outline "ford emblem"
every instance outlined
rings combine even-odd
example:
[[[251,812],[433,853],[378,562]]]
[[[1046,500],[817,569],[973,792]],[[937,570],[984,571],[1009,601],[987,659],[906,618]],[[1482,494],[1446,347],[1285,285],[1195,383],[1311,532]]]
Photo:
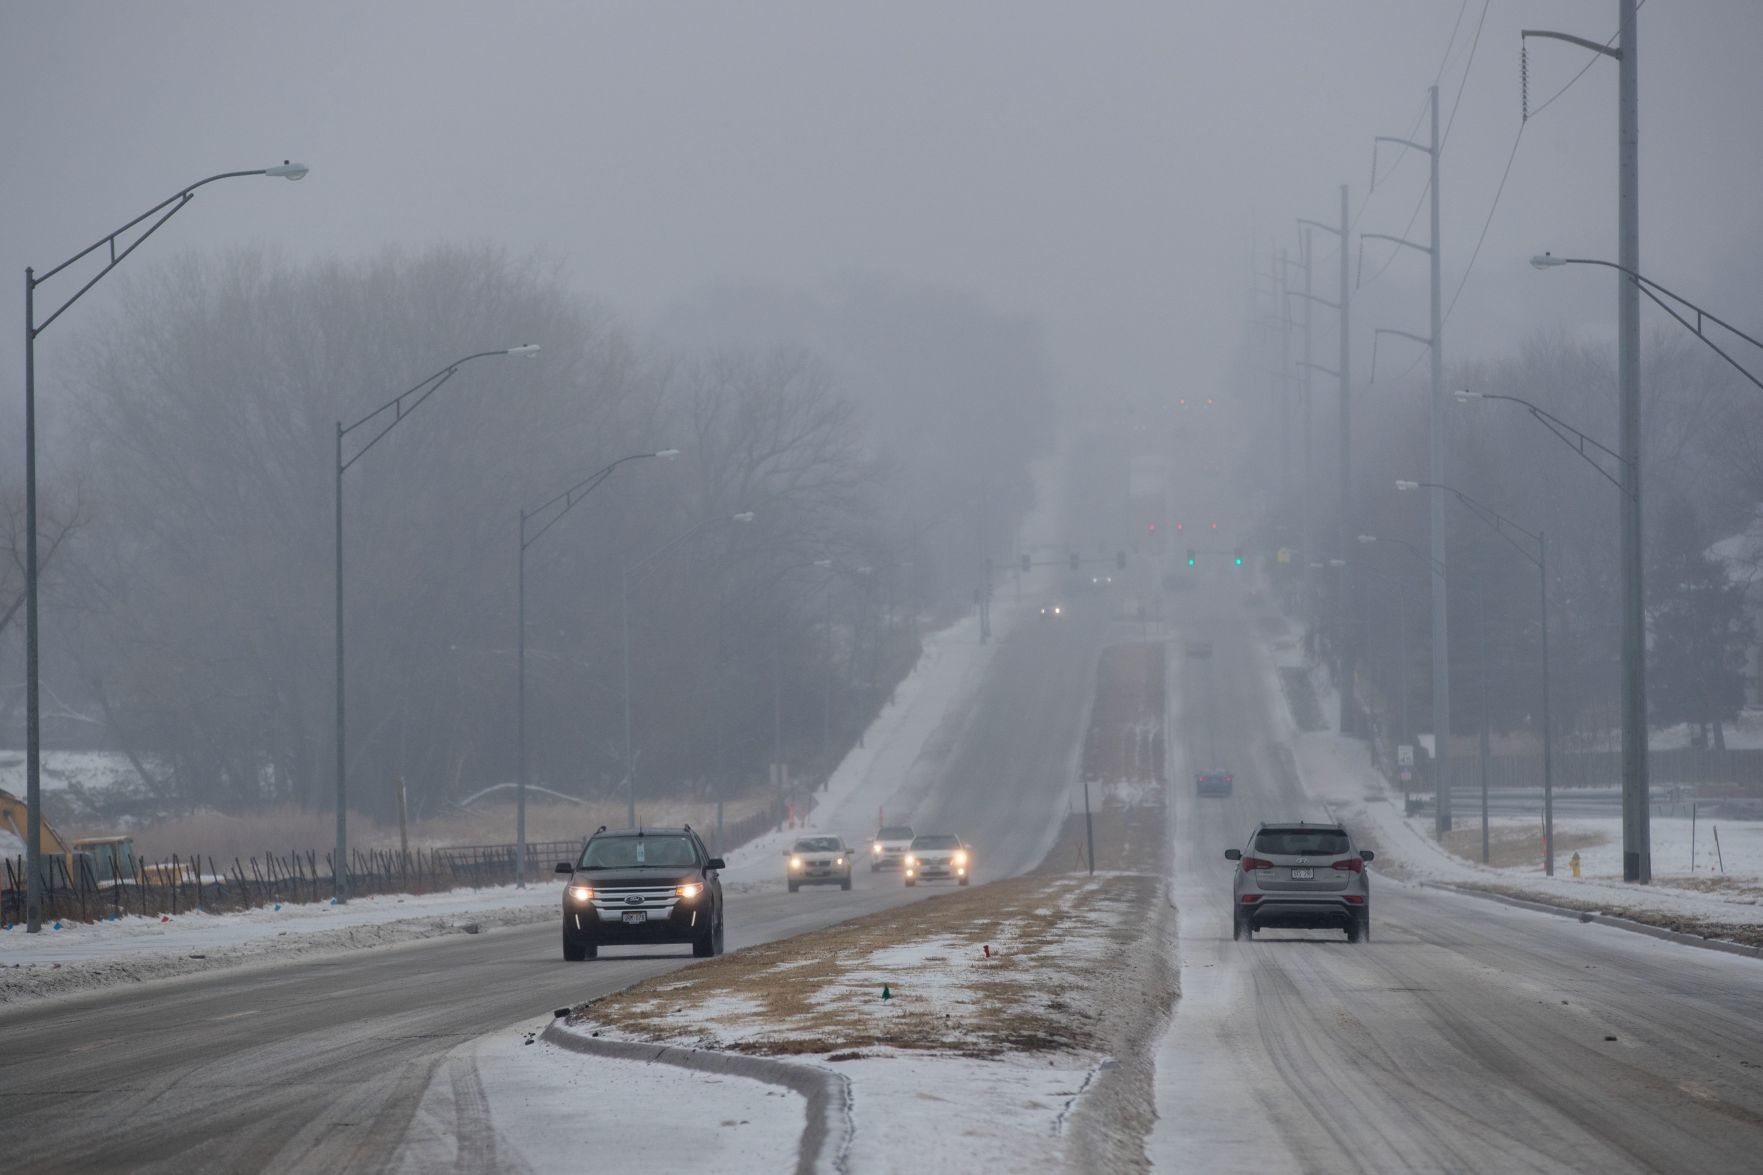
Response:
[[[625,904],[634,906],[642,904],[644,899],[640,896],[628,896],[624,899]]]

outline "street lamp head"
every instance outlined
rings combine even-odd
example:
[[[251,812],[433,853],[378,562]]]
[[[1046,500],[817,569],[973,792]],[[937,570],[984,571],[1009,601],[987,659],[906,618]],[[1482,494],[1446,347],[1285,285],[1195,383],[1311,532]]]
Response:
[[[1467,389],[1457,389],[1452,393],[1458,403],[1463,404],[1473,399],[1477,400],[1485,398],[1486,394],[1481,392],[1472,391]]]
[[[1547,252],[1533,256],[1530,260],[1530,264],[1535,268],[1541,270],[1549,268],[1564,266],[1568,262],[1564,259],[1554,258],[1551,253]]]
[[[814,560],[812,565],[817,568],[827,569],[833,567],[834,562],[831,558],[823,559]]]
[[[755,517],[754,511],[745,511],[732,515],[731,520],[736,522],[745,523],[751,523]]]
[[[285,160],[282,164],[269,167],[265,169],[264,174],[269,177],[282,178],[292,181],[302,180],[309,172],[308,166],[302,163]]]
[[[541,349],[540,345],[532,344],[525,344],[509,348],[504,353],[509,356],[518,357],[529,357],[537,355]]]
[[[680,456],[681,450],[675,448],[656,451],[652,457],[665,460],[670,460]]]
[[[1364,534],[1357,535],[1357,541],[1362,544],[1373,544],[1378,541],[1375,535]]]
[[[1397,490],[1403,492],[1416,490],[1421,487],[1417,481],[1403,480],[1397,480],[1395,484]]]

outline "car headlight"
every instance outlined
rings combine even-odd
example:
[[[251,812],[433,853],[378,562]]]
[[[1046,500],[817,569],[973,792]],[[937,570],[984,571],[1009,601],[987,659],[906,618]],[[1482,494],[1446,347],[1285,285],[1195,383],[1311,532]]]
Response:
[[[909,867],[916,867],[919,863],[917,858],[912,855],[907,855],[904,860],[904,863]]]
[[[839,866],[843,866],[845,863],[845,858],[841,857],[836,859],[835,865]]]
[[[872,854],[878,856],[882,854],[883,850],[882,846],[878,843],[872,844]]]
[[[595,894],[592,887],[584,885],[572,885],[568,887],[568,895],[574,900],[584,902],[591,900]]]
[[[793,856],[790,861],[790,867],[793,869],[801,869],[804,863],[802,858],[798,856]]]
[[[956,865],[966,865],[968,861],[968,854],[964,851],[958,851],[953,854],[953,860]]]
[[[695,898],[701,894],[704,888],[701,883],[686,883],[675,888],[676,895],[681,898],[689,900]]]

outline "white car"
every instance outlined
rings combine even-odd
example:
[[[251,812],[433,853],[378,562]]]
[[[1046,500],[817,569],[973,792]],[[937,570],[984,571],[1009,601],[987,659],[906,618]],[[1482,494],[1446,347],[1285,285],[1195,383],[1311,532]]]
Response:
[[[884,867],[899,867],[908,852],[914,837],[914,831],[908,826],[888,826],[880,829],[871,843],[870,870],[874,872]]]
[[[936,834],[918,836],[912,841],[910,849],[903,862],[903,876],[906,887],[915,886],[920,879],[953,879],[963,887],[970,883],[971,852],[958,836]]]

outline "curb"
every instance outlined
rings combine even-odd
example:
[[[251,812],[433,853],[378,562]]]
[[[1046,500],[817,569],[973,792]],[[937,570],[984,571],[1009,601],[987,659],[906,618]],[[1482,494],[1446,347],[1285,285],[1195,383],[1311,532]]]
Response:
[[[1457,894],[1496,902],[1517,908],[1569,918],[1582,923],[1593,923],[1641,934],[1672,943],[1756,959],[1763,959],[1763,949],[1721,939],[1714,939],[1661,927],[1614,915],[1578,910],[1444,882],[1422,880],[1417,883],[1420,887],[1445,890]]]
[[[542,1031],[539,1039],[585,1055],[672,1065],[694,1071],[736,1076],[787,1088],[806,1100],[806,1123],[800,1139],[795,1170],[801,1175],[811,1175],[818,1170],[844,1171],[854,1132],[849,1081],[841,1075],[816,1067],[733,1053],[644,1043],[589,1038],[564,1030],[555,1021]]]

